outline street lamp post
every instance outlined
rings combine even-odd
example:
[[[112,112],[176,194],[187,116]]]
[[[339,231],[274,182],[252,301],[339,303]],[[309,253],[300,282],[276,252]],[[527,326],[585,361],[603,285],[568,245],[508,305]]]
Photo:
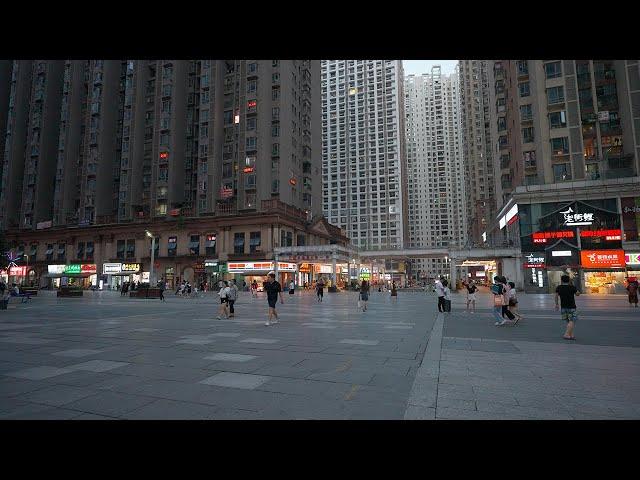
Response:
[[[150,265],[150,275],[149,282],[151,287],[155,286],[156,282],[155,281],[154,271],[155,251],[155,238],[156,238],[150,231],[146,230],[145,232],[147,236],[147,237],[151,238],[152,242],[151,250]]]

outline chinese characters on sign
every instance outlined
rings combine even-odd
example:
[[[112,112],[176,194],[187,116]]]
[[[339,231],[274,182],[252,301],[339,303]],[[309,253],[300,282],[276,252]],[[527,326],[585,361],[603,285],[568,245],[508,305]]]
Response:
[[[544,255],[536,254],[531,254],[526,256],[525,268],[544,268],[545,264],[545,259]]]
[[[564,217],[564,225],[569,226],[574,226],[591,225],[594,220],[594,213],[577,213],[570,207],[565,211],[560,212]]]
[[[584,268],[601,268],[606,267],[621,268],[625,266],[625,257],[624,250],[583,250],[581,253],[581,263]]]
[[[572,238],[575,236],[573,231],[552,231],[548,232],[536,232],[532,234],[533,239],[533,243],[547,243],[549,239]]]

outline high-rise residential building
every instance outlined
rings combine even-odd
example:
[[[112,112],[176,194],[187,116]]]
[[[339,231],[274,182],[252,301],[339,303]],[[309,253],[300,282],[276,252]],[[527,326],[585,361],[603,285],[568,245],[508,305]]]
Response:
[[[491,62],[490,74],[492,87],[493,131],[498,207],[506,203],[514,188],[520,185],[539,185],[581,180],[609,179],[636,176],[640,170],[640,83],[637,60],[497,60]]]
[[[468,235],[467,239],[469,245],[481,245],[484,241],[483,236],[496,213],[493,149],[493,141],[491,135],[491,127],[492,123],[490,100],[489,67],[491,62],[487,60],[460,60],[460,86],[463,156],[465,179],[465,202],[468,225]]]
[[[221,261],[270,258],[273,247],[319,244],[341,234],[322,219],[321,187],[320,60],[111,60],[39,60],[0,62],[0,131],[3,143],[0,194],[0,225],[19,252],[30,254],[38,276],[42,274],[36,262],[137,260],[148,267],[149,255],[145,227],[161,236],[156,243],[161,267],[175,281],[204,254]]]
[[[401,248],[405,241],[407,200],[406,196],[405,163],[403,70],[401,60],[322,60],[322,179],[324,215],[330,222],[346,230],[354,245],[364,249]]]
[[[460,102],[458,74],[442,75],[440,66],[436,66],[427,74],[406,76],[405,85],[405,96],[406,116],[409,243],[410,247],[462,246],[466,243],[467,227],[463,161]],[[412,261],[412,271],[424,278],[449,274],[449,262],[444,259],[417,259]]]

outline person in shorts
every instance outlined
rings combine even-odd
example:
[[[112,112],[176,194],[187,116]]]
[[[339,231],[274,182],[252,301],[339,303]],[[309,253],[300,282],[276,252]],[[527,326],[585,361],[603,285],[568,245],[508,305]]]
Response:
[[[322,279],[319,279],[316,285],[316,289],[317,297],[318,302],[322,302],[323,298],[323,295],[324,283]]]
[[[468,313],[470,304],[472,305],[473,309],[473,313],[476,313],[476,294],[477,288],[473,280],[466,284],[467,294],[467,302],[466,309]]]
[[[569,275],[562,275],[561,280],[562,283],[556,288],[555,297],[555,307],[557,311],[560,308],[562,319],[567,322],[566,330],[563,338],[567,340],[576,340],[575,336],[573,335],[575,324],[577,320],[575,297],[580,295],[580,293],[575,286],[571,284]]]
[[[221,315],[225,315],[225,318],[229,318],[228,303],[228,298],[230,290],[227,282],[225,280],[222,287],[219,291],[219,295],[221,300],[219,311],[217,318],[219,320],[221,319]]]
[[[272,324],[279,323],[276,308],[277,300],[279,295],[281,303],[284,303],[282,292],[282,288],[279,282],[276,281],[275,276],[275,272],[271,271],[268,275],[267,280],[264,285],[264,289],[267,294],[267,298],[269,307],[269,314],[268,319],[265,325],[269,326]],[[275,321],[271,322],[273,317],[275,317]]]

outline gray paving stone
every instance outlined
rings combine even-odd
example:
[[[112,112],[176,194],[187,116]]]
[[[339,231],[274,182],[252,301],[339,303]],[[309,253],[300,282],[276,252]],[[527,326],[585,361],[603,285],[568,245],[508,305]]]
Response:
[[[73,370],[66,368],[61,368],[46,366],[40,366],[38,367],[34,367],[14,372],[5,373],[5,375],[17,378],[21,378],[31,380],[41,380],[49,378],[71,372]]]
[[[276,339],[255,338],[254,338],[249,338],[239,341],[242,343],[263,344],[274,344],[278,342],[278,340]]]
[[[221,372],[201,381],[198,383],[210,385],[233,388],[246,389],[252,390],[269,380],[272,377],[260,375],[245,374],[229,372]]]
[[[220,409],[214,406],[163,399],[159,399],[125,414],[123,418],[135,420],[176,420],[215,419],[217,413]]]
[[[224,332],[220,332],[212,334],[211,334],[208,336],[215,337],[223,337],[234,338],[239,337],[243,334],[240,333]]]
[[[343,344],[360,345],[379,345],[380,341],[378,340],[353,339],[344,339],[339,341],[339,343]]]
[[[55,385],[50,387],[44,388],[21,396],[21,399],[32,403],[49,405],[52,406],[62,406],[68,403],[96,394],[97,392],[91,389],[75,387],[63,385]]]
[[[84,349],[71,349],[57,352],[51,354],[58,356],[78,358],[96,354],[104,352],[102,350]]]
[[[416,405],[409,404],[405,412],[404,419],[407,420],[434,420],[436,417],[436,408],[428,408]]]
[[[92,360],[82,363],[66,366],[67,370],[82,370],[94,372],[104,372],[128,365],[130,364],[126,362],[120,362],[104,360]]]
[[[201,339],[182,339],[184,340],[179,340],[174,343],[180,344],[201,345],[207,345],[213,343],[213,340]]]
[[[204,357],[205,359],[217,361],[245,362],[251,360],[258,358],[257,356],[241,354],[225,353],[218,353]]]
[[[97,394],[66,404],[66,408],[82,412],[108,416],[117,417],[121,417],[129,412],[137,409],[155,400],[155,398],[107,391],[104,391]]]

